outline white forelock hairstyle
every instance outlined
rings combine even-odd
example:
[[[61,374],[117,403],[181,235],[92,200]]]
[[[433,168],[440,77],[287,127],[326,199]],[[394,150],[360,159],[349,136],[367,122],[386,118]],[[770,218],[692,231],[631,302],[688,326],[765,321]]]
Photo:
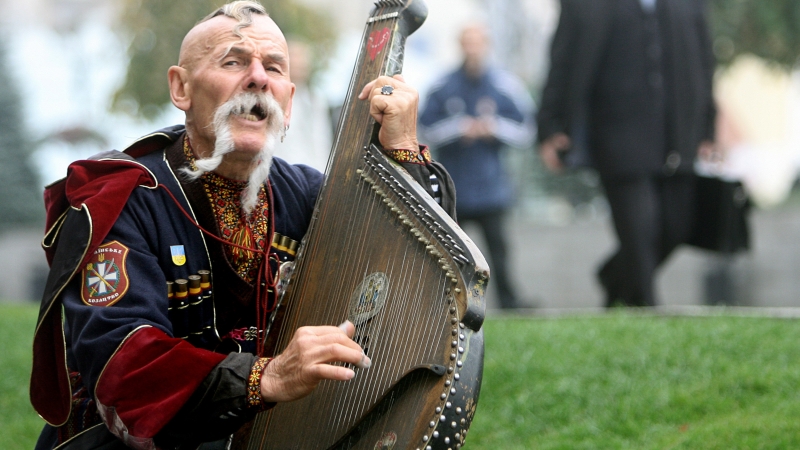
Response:
[[[253,21],[252,16],[254,14],[267,16],[269,15],[261,4],[255,1],[249,0],[239,0],[225,4],[201,20],[199,24],[218,16],[225,16],[238,21],[237,25],[234,29],[234,34],[241,38],[244,38],[240,30],[251,25]]]

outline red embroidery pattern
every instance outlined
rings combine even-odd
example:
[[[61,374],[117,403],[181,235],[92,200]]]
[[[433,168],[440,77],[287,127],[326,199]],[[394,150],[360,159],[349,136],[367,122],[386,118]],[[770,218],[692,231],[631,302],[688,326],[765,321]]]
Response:
[[[424,146],[418,151],[407,149],[385,149],[383,150],[385,154],[397,162],[402,163],[408,163],[422,165],[429,164],[432,160],[430,153],[427,147]]]
[[[252,368],[248,380],[247,407],[263,410],[269,405],[262,400],[260,389],[260,381],[264,370],[273,358],[262,358],[257,359]]]
[[[243,213],[241,205],[241,195],[248,182],[229,179],[208,171],[200,177],[201,181],[214,211],[220,231],[220,237],[235,244],[245,247],[261,250],[265,250],[270,245],[267,241],[269,214],[268,195],[264,186],[259,190],[257,206],[250,217]],[[258,277],[258,272],[263,256],[259,253],[245,250],[232,246],[225,246],[225,252],[231,265],[242,279],[251,283]],[[184,141],[184,151],[193,169],[195,169],[195,158],[189,144],[188,137]]]

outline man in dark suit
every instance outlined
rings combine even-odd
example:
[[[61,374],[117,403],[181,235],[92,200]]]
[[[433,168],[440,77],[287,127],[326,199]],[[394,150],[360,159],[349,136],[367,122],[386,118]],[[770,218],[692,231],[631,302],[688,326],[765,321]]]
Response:
[[[656,269],[691,231],[694,190],[693,162],[698,153],[710,151],[713,134],[715,110],[712,97],[713,57],[707,23],[706,0],[562,0],[560,20],[552,43],[550,71],[538,117],[541,156],[548,169],[559,171],[563,168],[562,157],[571,147],[586,146],[593,166],[599,173],[610,207],[620,248],[601,266],[598,277],[606,292],[606,305],[650,306],[657,304],[652,281]]]

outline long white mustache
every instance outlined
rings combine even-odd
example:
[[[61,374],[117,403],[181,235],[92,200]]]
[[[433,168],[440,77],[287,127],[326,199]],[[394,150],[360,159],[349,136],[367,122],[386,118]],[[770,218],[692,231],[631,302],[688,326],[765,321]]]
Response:
[[[258,195],[262,186],[268,179],[276,142],[280,137],[283,131],[283,110],[272,96],[262,93],[245,92],[237,95],[216,109],[212,123],[216,137],[214,151],[210,157],[195,160],[197,170],[182,169],[194,181],[205,173],[216,170],[222,162],[225,155],[236,150],[229,121],[232,115],[250,115],[256,107],[261,109],[267,118],[266,140],[258,154],[254,156],[253,162],[254,168],[248,178],[247,186],[242,193],[241,204],[246,214],[251,214],[258,201]]]

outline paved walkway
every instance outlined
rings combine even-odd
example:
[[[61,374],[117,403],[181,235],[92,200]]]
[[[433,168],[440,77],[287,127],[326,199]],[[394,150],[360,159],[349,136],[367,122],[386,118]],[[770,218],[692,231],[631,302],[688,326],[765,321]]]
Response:
[[[604,218],[564,225],[551,225],[531,222],[518,214],[509,223],[512,276],[527,306],[544,313],[548,311],[568,311],[576,309],[602,310],[601,290],[594,277],[595,268],[616,245],[609,222]],[[727,303],[740,306],[754,306],[772,308],[800,307],[800,206],[787,206],[768,211],[753,210],[751,225],[752,251],[735,257],[731,264],[732,284],[733,292],[727,296]],[[706,305],[705,278],[709,268],[722,263],[720,258],[712,253],[688,247],[682,247],[667,261],[656,281],[661,304],[666,307]],[[491,310],[496,308],[497,303],[491,282],[486,306]],[[464,228],[482,249],[484,243],[476,229]]]

